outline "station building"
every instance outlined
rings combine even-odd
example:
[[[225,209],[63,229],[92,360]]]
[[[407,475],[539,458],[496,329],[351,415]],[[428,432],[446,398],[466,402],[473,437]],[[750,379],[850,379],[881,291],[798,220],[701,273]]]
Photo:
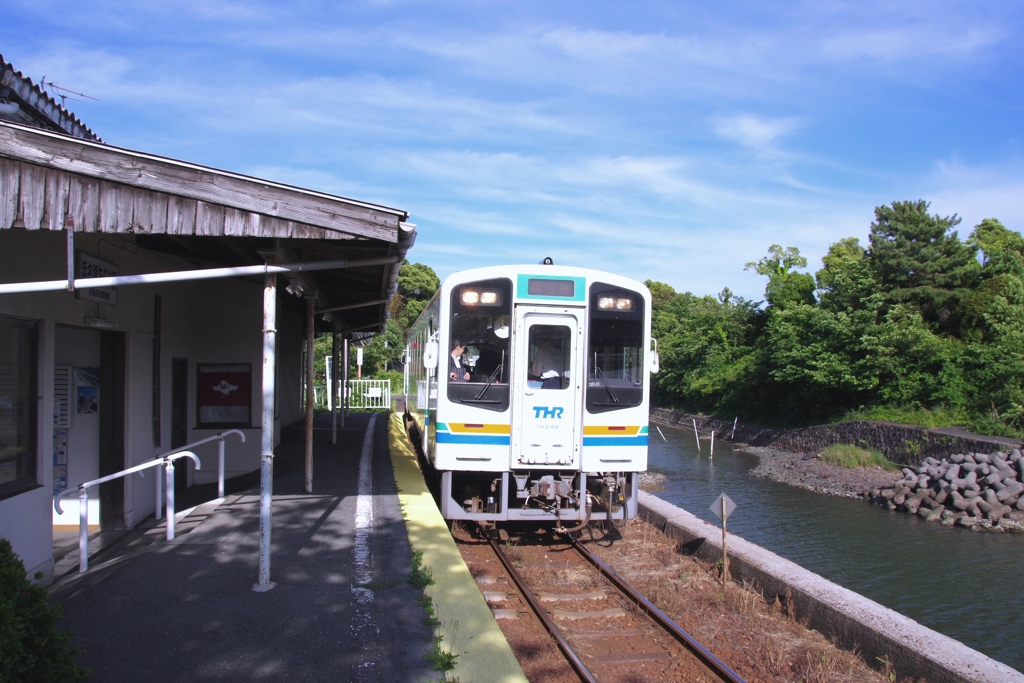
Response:
[[[225,439],[225,477],[259,470],[281,427],[302,419],[307,405],[307,343],[315,333],[330,331],[339,339],[382,330],[401,264],[416,235],[406,212],[105,144],[78,119],[0,56],[0,536],[10,540],[29,573],[53,579],[53,529],[79,527],[77,494],[65,499],[59,515],[53,504],[56,493],[152,460],[174,449],[232,429],[246,437]],[[154,479],[163,473],[156,467],[90,488],[87,527],[102,530],[129,529],[158,510]],[[175,490],[218,479],[216,442],[195,447],[203,468],[180,458],[173,477]]]

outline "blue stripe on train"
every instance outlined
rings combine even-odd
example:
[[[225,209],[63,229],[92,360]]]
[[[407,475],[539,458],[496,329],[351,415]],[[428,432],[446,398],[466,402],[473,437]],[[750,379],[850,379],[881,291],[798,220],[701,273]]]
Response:
[[[510,435],[494,435],[472,434],[464,435],[438,431],[436,435],[436,443],[468,445],[497,445],[510,446]]]
[[[648,446],[648,435],[639,435],[641,436],[607,437],[585,437],[583,441],[583,447],[624,446]]]

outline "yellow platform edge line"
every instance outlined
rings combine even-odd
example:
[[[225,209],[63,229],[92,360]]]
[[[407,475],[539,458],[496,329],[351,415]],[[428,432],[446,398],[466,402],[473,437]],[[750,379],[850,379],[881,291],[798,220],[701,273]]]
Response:
[[[441,635],[442,645],[457,656],[455,667],[448,675],[450,680],[457,680],[461,683],[527,683],[527,679],[463,559],[425,483],[414,453],[406,435],[401,414],[392,413],[388,425],[389,448],[400,502],[412,550],[422,552],[423,566],[430,569],[435,582],[424,590],[432,601],[440,625],[435,631]]]

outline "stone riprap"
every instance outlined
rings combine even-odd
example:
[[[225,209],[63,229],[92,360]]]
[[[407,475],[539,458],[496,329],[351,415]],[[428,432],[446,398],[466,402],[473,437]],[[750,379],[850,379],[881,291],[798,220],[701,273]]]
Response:
[[[873,501],[890,509],[916,514],[929,521],[938,521],[946,525],[957,525],[981,529],[1022,531],[1024,519],[1024,456],[1019,448],[1008,452],[954,454],[945,459],[927,458],[916,468],[903,468],[904,477],[896,482],[893,487],[873,490],[870,495]]]

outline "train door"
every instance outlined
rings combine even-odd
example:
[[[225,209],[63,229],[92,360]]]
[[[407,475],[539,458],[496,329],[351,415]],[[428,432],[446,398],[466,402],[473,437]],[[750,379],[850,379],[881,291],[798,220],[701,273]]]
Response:
[[[518,306],[516,310],[517,330],[516,342],[515,393],[521,400],[513,400],[512,455],[512,468],[525,468],[537,465],[572,467],[578,462],[581,440],[579,414],[582,399],[581,358],[583,312],[560,308],[558,314],[542,308]]]

